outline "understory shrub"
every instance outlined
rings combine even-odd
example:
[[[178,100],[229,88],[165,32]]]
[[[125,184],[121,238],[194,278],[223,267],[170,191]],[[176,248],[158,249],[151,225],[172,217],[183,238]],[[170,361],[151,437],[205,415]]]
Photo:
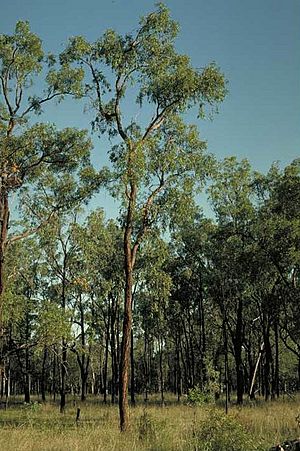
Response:
[[[210,403],[215,403],[216,395],[219,394],[220,387],[219,386],[219,372],[215,370],[209,365],[207,365],[207,381],[203,388],[199,386],[194,387],[194,388],[189,390],[189,392],[187,396],[187,400],[188,404],[195,405],[200,405]]]
[[[219,412],[220,411],[211,411],[207,419],[200,423],[200,427],[194,428],[194,441],[193,446],[194,450],[200,451],[260,451],[264,449],[261,444],[254,439],[248,431],[234,418]]]

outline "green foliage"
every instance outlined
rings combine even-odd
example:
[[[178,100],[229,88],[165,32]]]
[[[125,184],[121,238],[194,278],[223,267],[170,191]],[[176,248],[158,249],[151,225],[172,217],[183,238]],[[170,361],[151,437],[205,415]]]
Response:
[[[103,177],[92,170],[90,162],[91,141],[86,132],[68,128],[58,131],[54,125],[33,122],[31,113],[41,113],[43,105],[54,99],[62,100],[65,95],[72,95],[79,98],[82,94],[82,79],[84,74],[82,69],[72,67],[66,63],[58,66],[53,55],[45,56],[40,38],[31,31],[28,22],[18,21],[13,35],[0,35],[0,141],[1,203],[6,196],[10,199],[12,193],[16,191],[23,194],[18,198],[21,214],[25,217],[24,228],[18,229],[14,237],[10,237],[4,245],[9,244],[16,239],[20,239],[47,222],[54,211],[64,207],[70,208],[83,199],[88,199],[103,181]],[[40,84],[35,86],[37,76],[41,77],[44,73],[44,90],[40,93]],[[53,203],[53,191],[56,191],[56,199],[60,197],[57,203]],[[7,229],[12,224],[6,224]]]
[[[177,52],[174,43],[178,32],[178,24],[172,19],[166,6],[159,2],[155,11],[142,18],[135,34],[118,35],[114,30],[108,30],[95,43],[89,43],[81,36],[72,38],[64,52],[60,56],[61,63],[74,65],[85,70],[85,81],[86,91],[96,115],[92,125],[101,133],[106,132],[120,140],[111,148],[110,157],[113,168],[110,187],[111,194],[122,201],[124,219],[129,203],[131,213],[132,243],[140,244],[150,228],[159,223],[162,228],[180,221],[190,214],[194,206],[191,200],[196,186],[201,188],[205,179],[212,171],[213,159],[205,154],[206,144],[199,137],[196,127],[185,125],[181,114],[196,105],[202,111],[205,105],[214,107],[223,100],[226,94],[226,80],[215,64],[210,64],[202,70],[194,69],[188,57]],[[137,93],[137,101],[141,108],[145,103],[150,104],[153,114],[150,120],[147,112],[139,125],[136,120],[123,115],[121,101],[125,96],[132,99],[131,88]]]
[[[209,189],[210,198],[215,211],[221,224],[232,222],[237,229],[243,227],[246,223],[250,221],[254,213],[254,207],[252,203],[253,188],[252,187],[253,177],[250,164],[248,160],[237,161],[236,157],[228,157],[219,163],[218,167],[214,174],[213,183]]]
[[[204,421],[199,425],[194,433],[194,450],[205,451],[248,451],[263,450],[260,444],[252,436],[234,417],[225,415],[216,410],[214,410],[209,413],[209,418]]]
[[[189,390],[189,392],[187,396],[187,403],[191,405],[200,405],[214,402],[214,394],[208,390],[204,386],[203,390],[200,386],[196,386],[195,388]]]
[[[40,38],[30,31],[29,23],[25,21],[18,21],[16,25],[14,35],[0,35],[0,46],[1,76],[8,71],[11,77],[18,77],[20,83],[26,86],[30,85],[32,74],[39,73],[42,69],[42,65],[41,63],[44,56]]]
[[[82,94],[82,85],[83,71],[80,69],[75,69],[66,64],[63,65],[59,68],[54,68],[56,58],[52,55],[45,56],[40,38],[30,30],[29,22],[23,21],[18,21],[13,35],[0,35],[0,55],[1,87],[0,92],[3,102],[0,102],[0,122],[2,126],[7,122],[12,121],[23,125],[29,112],[34,112],[39,114],[44,103],[54,98],[61,99],[68,93],[77,97]],[[36,75],[41,73],[47,65],[51,67],[45,78],[46,84],[43,94],[32,94],[32,86],[35,80]],[[25,99],[26,91],[28,94],[26,101]]]
[[[217,393],[219,393],[220,388],[219,383],[219,371],[214,370],[208,362],[206,369],[207,369],[207,381],[203,387],[197,386],[194,388],[189,390],[187,397],[187,402],[191,405],[195,405],[210,404],[215,402],[215,398]]]
[[[37,342],[39,347],[48,346],[60,343],[63,336],[67,341],[71,341],[72,337],[71,330],[71,324],[70,320],[71,312],[69,311],[65,311],[58,305],[52,301],[44,301],[39,312],[37,325],[36,330],[36,336]]]

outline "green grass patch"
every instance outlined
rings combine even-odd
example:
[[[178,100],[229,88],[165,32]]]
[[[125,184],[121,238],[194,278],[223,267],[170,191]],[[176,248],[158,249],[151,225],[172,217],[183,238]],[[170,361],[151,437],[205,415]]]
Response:
[[[69,451],[120,450],[141,451],[145,450],[162,451],[180,450],[185,451],[213,451],[217,450],[244,451],[267,450],[273,445],[288,439],[296,439],[300,434],[299,425],[296,419],[300,412],[299,397],[294,400],[282,400],[265,403],[259,401],[255,403],[248,403],[242,408],[235,406],[230,408],[229,415],[225,415],[221,406],[192,406],[176,403],[175,398],[169,397],[166,407],[161,407],[154,399],[146,405],[140,401],[136,407],[130,409],[130,428],[128,432],[120,434],[118,423],[118,407],[114,405],[105,405],[90,399],[85,404],[69,402],[64,414],[60,414],[58,405],[54,403],[9,406],[7,410],[0,410],[0,449],[4,451]],[[76,414],[78,406],[81,410],[80,420],[76,424]]]

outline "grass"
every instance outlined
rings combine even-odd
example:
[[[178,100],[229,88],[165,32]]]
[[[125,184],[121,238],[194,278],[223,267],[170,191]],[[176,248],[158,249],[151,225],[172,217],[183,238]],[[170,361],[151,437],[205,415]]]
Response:
[[[4,451],[67,451],[123,450],[138,451],[148,450],[159,451],[180,450],[185,451],[226,449],[221,447],[200,447],[197,437],[201,437],[201,431],[209,426],[211,435],[217,427],[213,422],[222,415],[222,408],[213,406],[195,407],[177,403],[170,397],[165,407],[160,407],[154,400],[145,407],[142,401],[130,410],[131,426],[128,432],[121,434],[118,428],[118,406],[105,405],[90,399],[84,404],[69,402],[65,414],[60,414],[58,407],[55,403],[11,406],[6,410],[0,410],[0,449]],[[229,419],[242,426],[248,437],[260,446],[259,450],[268,450],[272,445],[288,439],[298,438],[300,431],[296,418],[300,413],[300,397],[293,400],[279,400],[266,403],[262,402],[248,403],[242,408],[235,406],[230,409]],[[77,406],[81,409],[80,421],[76,424]],[[234,449],[253,451],[245,445]],[[229,434],[232,423],[228,422]],[[210,436],[208,442],[213,442]]]

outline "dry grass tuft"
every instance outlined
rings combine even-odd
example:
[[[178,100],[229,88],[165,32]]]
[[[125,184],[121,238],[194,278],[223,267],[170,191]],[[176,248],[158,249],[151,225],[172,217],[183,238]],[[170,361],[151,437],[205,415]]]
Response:
[[[145,406],[141,404],[131,410],[131,429],[124,434],[120,433],[118,427],[118,406],[105,406],[101,403],[89,400],[86,404],[68,405],[65,414],[61,415],[57,406],[53,404],[34,404],[30,406],[10,407],[7,411],[0,410],[0,449],[4,451],[100,451],[121,450],[140,451],[147,450],[160,451],[179,450],[186,451],[199,449],[199,444],[195,446],[195,437],[198,433],[202,425],[210,422],[214,412],[222,412],[222,407],[192,407],[171,402],[164,409],[158,405],[152,404]],[[289,400],[274,401],[267,403],[259,402],[246,405],[242,408],[232,407],[229,414],[232,419],[242,425],[247,434],[261,445],[261,449],[267,449],[272,445],[288,439],[297,438],[300,434],[299,426],[296,418],[300,413],[300,404],[298,398],[293,401]],[[81,408],[80,420],[77,426],[75,422],[77,407]]]

